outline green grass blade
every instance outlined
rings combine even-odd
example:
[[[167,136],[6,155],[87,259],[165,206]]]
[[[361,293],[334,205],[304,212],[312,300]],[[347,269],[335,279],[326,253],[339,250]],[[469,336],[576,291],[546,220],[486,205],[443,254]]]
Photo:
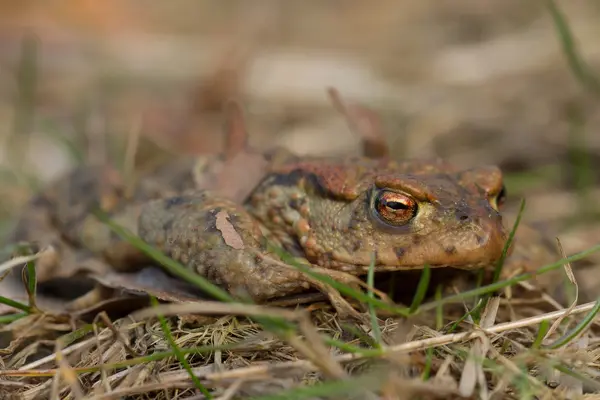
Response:
[[[481,287],[484,281],[486,273],[485,269],[481,268],[483,269],[479,269],[476,273],[476,278],[475,287]],[[475,308],[479,304],[481,299],[480,296],[475,296],[473,300],[473,304],[472,307]],[[480,315],[476,314],[478,315],[473,315],[474,319],[478,319]]]
[[[0,318],[0,324],[7,324],[13,322],[26,316],[30,314],[26,313],[17,313],[15,314],[1,315]]]
[[[514,224],[510,232],[504,247],[500,258],[495,268],[492,281],[493,283],[497,282],[501,274],[503,267],[505,261],[510,247],[514,241],[515,236],[523,214],[526,202],[525,199],[522,199],[518,213]]]
[[[22,280],[25,286],[26,294],[27,292],[30,311],[31,312],[37,309],[36,302],[37,276],[35,266],[35,260],[32,260],[25,263],[25,267],[22,271]],[[31,256],[34,254],[33,250],[29,244],[17,244],[14,249],[14,253],[20,256]]]
[[[29,305],[32,310],[37,308],[36,303],[37,276],[35,266],[35,261],[31,261],[26,263],[26,286],[28,297]]]
[[[372,303],[368,305],[371,319],[371,325],[375,343],[377,347],[381,347],[382,339],[381,332],[375,307]],[[375,299],[373,290],[374,286],[375,261],[376,263],[375,253],[372,253],[371,260],[369,267],[367,279],[368,289],[368,295],[371,299]]]
[[[513,244],[515,235],[522,218],[526,203],[525,199],[522,199],[520,205],[518,213],[512,228],[509,234],[506,242],[503,248],[500,259],[498,261],[493,272],[492,283],[498,282],[502,272],[508,253],[509,248]],[[485,307],[493,294],[493,292],[489,292],[484,295],[482,307],[475,307],[470,314],[473,315],[474,320],[478,325],[480,321],[480,316],[479,312]],[[479,276],[483,278],[483,274]]]
[[[591,378],[583,373],[578,372],[573,370],[571,366],[561,365],[560,364],[554,366],[555,369],[580,381],[596,392],[600,392],[600,382]]]
[[[455,331],[462,322],[470,316],[472,316],[479,313],[485,303],[481,301],[475,305],[476,306],[464,314],[456,321],[452,324],[452,326],[448,329],[447,333],[451,333]],[[442,302],[440,302],[441,306]]]
[[[538,332],[536,336],[536,338],[532,344],[531,348],[534,349],[539,349],[541,346],[543,339],[548,331],[550,326],[549,320],[542,320],[539,326]]]
[[[443,304],[440,304],[436,309],[436,330],[441,330],[443,326],[444,317],[443,316]],[[442,297],[442,292],[443,288],[441,284],[437,285],[436,290],[434,297],[436,301],[439,301]]]
[[[431,270],[429,265],[425,265],[421,273],[420,279],[418,283],[417,289],[413,298],[409,311],[411,314],[416,312],[426,295],[429,286],[431,275]]]
[[[367,344],[375,348],[376,349],[368,349],[355,346],[338,340],[327,336],[328,335],[322,335],[325,344],[335,347],[345,352],[355,354],[359,354],[365,357],[378,357],[382,355],[384,351],[379,348],[371,337],[356,329],[352,327],[351,329],[347,324],[346,329],[350,332],[354,334],[360,339],[361,339]]]
[[[19,310],[23,311],[28,314],[32,311],[30,306],[27,305],[17,301],[7,298],[3,296],[0,296],[0,303]]]
[[[199,378],[195,375],[186,359],[184,355],[180,350],[175,341],[172,335],[170,328],[165,319],[160,313],[157,313],[157,317],[159,321],[166,338],[172,350],[179,362],[189,374],[190,378],[196,387],[196,388],[200,390],[207,399],[212,399],[213,397],[206,387],[201,383]],[[158,300],[154,296],[150,296],[152,306],[158,306]]]
[[[66,347],[78,340],[84,337],[88,334],[94,331],[94,325],[98,327],[104,327],[104,323],[99,322],[95,324],[87,324],[81,327],[76,330],[61,336],[56,340],[60,340],[64,345]]]
[[[434,352],[434,348],[428,348],[425,353],[426,353],[426,358],[423,372],[420,378],[424,381],[426,381],[430,379],[431,370],[432,366]]]
[[[579,55],[576,43],[564,13],[560,9],[554,0],[546,0],[546,4],[557,32],[562,48],[570,69],[575,77],[585,89],[592,89],[596,94],[600,94],[600,83],[596,77],[591,73],[587,65]]]
[[[545,347],[551,349],[556,349],[561,347],[571,342],[585,330],[594,320],[600,311],[600,299],[599,297],[594,306],[581,322],[554,342]]]

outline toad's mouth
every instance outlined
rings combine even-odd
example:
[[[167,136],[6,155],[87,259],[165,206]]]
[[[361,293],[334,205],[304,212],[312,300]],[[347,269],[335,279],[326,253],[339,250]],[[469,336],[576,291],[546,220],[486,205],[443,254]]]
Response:
[[[391,272],[396,271],[405,271],[422,270],[426,267],[437,269],[447,268],[452,269],[469,271],[483,268],[495,265],[495,262],[491,261],[485,262],[480,262],[457,264],[444,263],[436,264],[427,264],[405,265],[400,266],[396,265],[388,265],[380,264],[382,265],[375,264],[374,268],[377,272],[381,271]],[[371,267],[367,264],[362,266],[358,267],[362,272],[367,273]]]

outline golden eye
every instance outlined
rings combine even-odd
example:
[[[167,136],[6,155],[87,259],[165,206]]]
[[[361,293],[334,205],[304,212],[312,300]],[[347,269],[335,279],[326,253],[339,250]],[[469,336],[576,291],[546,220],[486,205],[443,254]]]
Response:
[[[417,209],[417,202],[410,197],[404,194],[388,191],[380,191],[375,199],[375,211],[380,218],[385,222],[394,225],[403,225],[407,223],[416,215]]]
[[[493,209],[499,210],[504,204],[506,200],[506,190],[505,186],[502,186],[501,190],[499,191],[497,195],[493,196],[490,200],[491,205],[495,208]]]

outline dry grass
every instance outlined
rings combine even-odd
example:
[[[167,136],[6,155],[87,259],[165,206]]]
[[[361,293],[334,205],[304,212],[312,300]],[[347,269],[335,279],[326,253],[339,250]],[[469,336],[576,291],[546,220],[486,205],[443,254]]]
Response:
[[[597,304],[591,303],[503,323],[496,323],[500,316],[506,316],[507,303],[494,296],[486,309],[480,326],[462,323],[460,332],[447,334],[424,325],[410,326],[411,320],[388,319],[378,321],[384,340],[375,347],[367,345],[359,338],[349,338],[349,333],[339,326],[344,323],[321,309],[310,316],[304,311],[288,311],[261,306],[209,302],[183,305],[165,305],[140,311],[112,323],[108,321],[92,324],[90,332],[74,340],[72,334],[57,337],[55,353],[33,361],[29,357],[49,345],[42,338],[55,337],[69,328],[65,321],[52,316],[32,315],[9,324],[5,330],[18,332],[27,339],[0,372],[4,388],[18,389],[23,399],[52,398],[52,393],[75,398],[107,399],[130,395],[164,398],[201,398],[189,375],[178,361],[156,316],[177,316],[168,319],[172,338],[201,383],[216,398],[233,398],[233,393],[244,398],[313,398],[330,393],[345,393],[343,398],[364,389],[357,398],[377,398],[374,393],[393,398],[411,398],[408,393],[441,398],[478,395],[485,399],[494,393],[502,398],[521,398],[527,394],[553,398],[568,398],[568,394],[599,390],[598,377],[599,339],[593,330],[584,330],[563,346],[557,348],[552,344],[582,318],[580,314],[598,313]],[[298,323],[299,331],[283,340],[243,317],[257,315],[281,318]],[[543,321],[553,321],[566,316],[569,324],[551,336],[539,347],[540,327]],[[327,336],[350,348],[352,352],[321,344]],[[363,335],[369,335],[370,326],[354,326]]]

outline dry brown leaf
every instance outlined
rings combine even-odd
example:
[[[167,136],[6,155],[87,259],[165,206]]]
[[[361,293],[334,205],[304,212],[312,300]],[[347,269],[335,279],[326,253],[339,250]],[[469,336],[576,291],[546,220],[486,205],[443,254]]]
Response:
[[[208,189],[218,194],[234,200],[243,201],[266,174],[269,164],[263,154],[253,151],[248,144],[248,134],[240,105],[236,101],[232,101],[227,104],[225,120],[225,126],[223,131],[225,146],[222,158],[215,155],[199,157],[194,168],[194,176],[196,187],[200,189]]]
[[[205,298],[198,288],[186,282],[168,275],[161,268],[149,266],[138,271],[126,272],[111,271],[101,274],[91,274],[90,278],[100,285],[91,292],[69,304],[71,314],[85,319],[92,318],[99,312],[104,311],[111,314],[121,314],[131,312],[149,305],[148,296],[153,296],[160,300],[169,302],[180,303],[196,302]],[[91,301],[85,301],[84,297],[91,294]]]
[[[226,163],[219,175],[217,185],[216,192],[222,195],[232,199],[241,201],[247,197],[265,175],[268,170],[268,163],[264,156],[259,154],[246,152],[240,153]]]
[[[90,277],[103,286],[135,295],[142,295],[149,294],[154,296],[161,300],[176,302],[193,302],[204,298],[198,293],[198,288],[180,279],[168,276],[163,270],[157,267],[148,267],[141,270],[133,272],[116,272],[112,271],[104,274],[94,274]]]
[[[229,216],[227,212],[222,210],[216,214],[216,227],[221,233],[224,240],[226,244],[235,249],[238,250],[244,249],[244,244],[242,239],[235,229],[235,228],[228,219]]]
[[[248,196],[251,191],[260,181],[264,176],[267,171],[268,163],[263,154],[257,153],[252,151],[248,144],[248,134],[241,107],[238,102],[232,101],[228,103],[226,110],[224,135],[225,133],[225,150],[224,148],[225,161],[222,167],[216,176],[216,185],[215,192],[238,201]]]
[[[224,152],[226,160],[230,160],[239,153],[248,150],[248,134],[241,106],[237,101],[230,101],[226,104],[225,113],[225,125],[224,129],[225,137],[225,147]]]
[[[384,158],[388,156],[390,152],[379,116],[376,112],[366,107],[356,103],[346,103],[336,88],[328,88],[328,95],[336,110],[344,116],[350,129],[361,137],[363,144],[363,155],[370,158]]]

